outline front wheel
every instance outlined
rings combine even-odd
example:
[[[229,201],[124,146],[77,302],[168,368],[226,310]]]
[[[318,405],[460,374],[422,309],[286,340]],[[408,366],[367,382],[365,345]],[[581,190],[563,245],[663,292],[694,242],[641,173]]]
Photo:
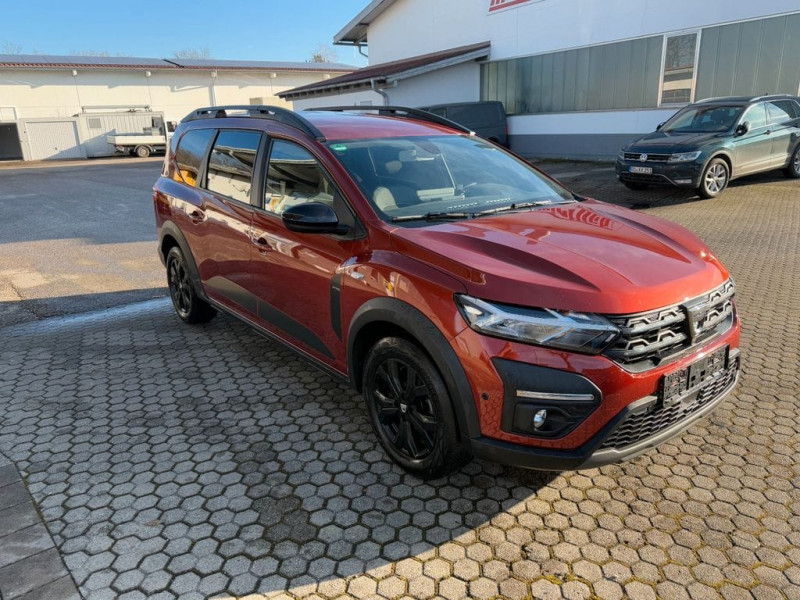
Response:
[[[216,314],[216,310],[198,296],[191,281],[185,257],[178,247],[173,246],[166,257],[168,285],[173,305],[179,317],[188,324],[195,324],[210,321]]]
[[[793,153],[789,164],[784,170],[784,174],[789,178],[796,179],[800,178],[800,144]]]
[[[729,182],[730,174],[727,163],[721,159],[717,158],[710,161],[703,173],[700,185],[696,192],[702,197],[708,199],[717,197],[725,190]]]
[[[458,469],[470,456],[459,442],[456,422],[448,392],[439,372],[421,348],[406,339],[389,336],[376,343],[368,353],[363,378],[363,393],[369,418],[380,443],[392,460],[407,471],[423,479],[432,479],[446,475]]]

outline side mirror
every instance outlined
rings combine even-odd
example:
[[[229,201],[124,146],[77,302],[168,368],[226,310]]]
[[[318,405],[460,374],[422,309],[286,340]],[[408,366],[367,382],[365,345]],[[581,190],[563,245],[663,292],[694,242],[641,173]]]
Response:
[[[656,128],[656,131],[660,131],[664,124],[663,122],[659,124],[658,124]]]
[[[283,212],[282,219],[285,226],[291,231],[302,233],[333,234],[340,234],[345,233],[347,228],[339,224],[338,217],[331,206],[317,202],[309,202],[290,207]]]
[[[735,133],[737,136],[741,136],[746,134],[750,129],[750,126],[749,122],[744,122],[737,127]]]

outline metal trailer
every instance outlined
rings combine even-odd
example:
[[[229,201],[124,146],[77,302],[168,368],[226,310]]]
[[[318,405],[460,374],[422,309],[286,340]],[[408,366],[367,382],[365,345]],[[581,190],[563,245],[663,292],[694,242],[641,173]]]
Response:
[[[78,117],[81,131],[81,140],[87,157],[94,157],[113,156],[117,151],[116,146],[108,141],[109,136],[118,136],[124,134],[134,134],[141,135],[146,134],[150,137],[164,131],[165,122],[163,113],[150,110],[148,106],[123,107],[90,107],[86,106]],[[150,147],[151,153],[155,147]]]

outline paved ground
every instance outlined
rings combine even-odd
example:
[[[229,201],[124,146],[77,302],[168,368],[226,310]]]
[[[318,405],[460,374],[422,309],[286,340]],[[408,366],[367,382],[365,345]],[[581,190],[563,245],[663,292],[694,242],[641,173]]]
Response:
[[[0,168],[0,325],[56,315],[80,312],[163,295],[163,273],[154,249],[155,234],[151,188],[160,170],[161,159],[142,161],[117,159],[64,165],[48,165],[33,169],[28,167]]]
[[[619,186],[605,170],[582,174],[596,166],[555,164],[546,168],[568,174],[575,189],[613,202],[645,206],[649,212],[681,222],[707,240],[734,274],[744,326],[744,371],[740,386],[719,410],[678,439],[629,463],[581,472],[545,475],[475,461],[450,478],[424,484],[390,465],[375,442],[357,396],[281,348],[225,317],[198,328],[181,325],[164,299],[76,317],[48,319],[0,329],[0,451],[17,464],[72,577],[85,598],[258,598],[274,595],[290,597],[534,598],[799,599],[800,595],[800,389],[799,306],[800,185],[777,176],[763,176],[735,185],[719,199],[700,202],[685,193],[666,191],[632,193]]]

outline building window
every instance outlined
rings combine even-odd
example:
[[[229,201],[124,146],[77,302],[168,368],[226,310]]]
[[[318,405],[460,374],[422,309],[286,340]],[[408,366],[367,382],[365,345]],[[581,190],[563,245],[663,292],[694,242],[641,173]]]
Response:
[[[207,188],[211,191],[243,203],[249,203],[252,183],[253,169],[261,137],[260,133],[249,131],[228,131],[222,130],[219,134],[212,150],[209,160],[207,180]]]
[[[697,39],[697,32],[666,37],[660,104],[683,104],[692,102],[694,88],[696,59],[697,55]]]

